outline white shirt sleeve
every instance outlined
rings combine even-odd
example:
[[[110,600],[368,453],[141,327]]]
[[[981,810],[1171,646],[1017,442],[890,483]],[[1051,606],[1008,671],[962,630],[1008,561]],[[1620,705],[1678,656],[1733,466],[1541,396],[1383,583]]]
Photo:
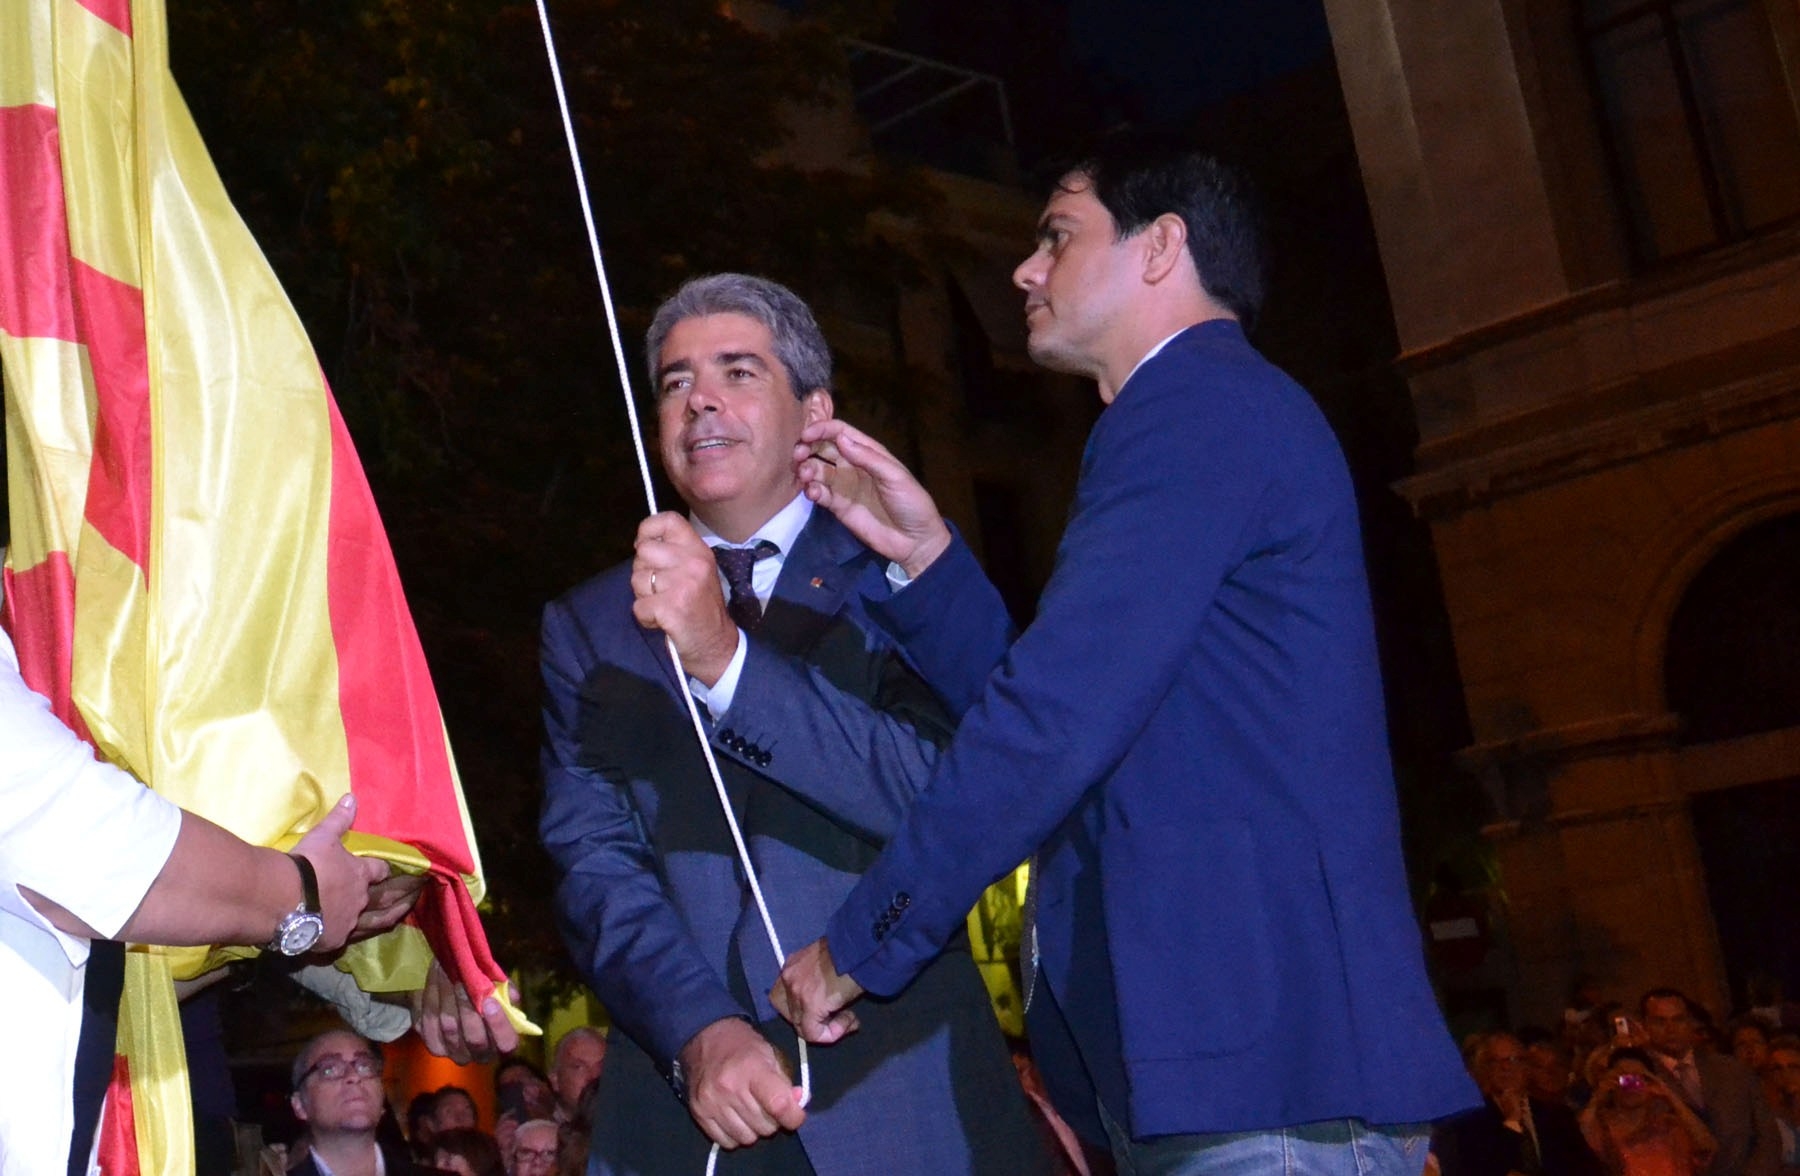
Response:
[[[719,678],[710,688],[690,676],[689,681],[690,690],[696,701],[706,708],[715,721],[722,717],[731,705],[747,656],[747,636],[739,628],[737,644],[733,657]]]
[[[0,631],[0,778],[0,909],[55,933],[75,965],[86,958],[86,940],[56,932],[19,892],[21,885],[50,898],[105,936],[115,936],[140,903],[171,854],[181,823],[181,810],[125,772],[96,758],[92,749],[53,715],[48,701],[24,684],[10,639]]]

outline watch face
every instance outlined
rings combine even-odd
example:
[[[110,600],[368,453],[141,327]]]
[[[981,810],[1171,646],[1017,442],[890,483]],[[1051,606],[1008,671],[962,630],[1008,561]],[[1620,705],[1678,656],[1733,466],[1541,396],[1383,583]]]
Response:
[[[323,921],[320,915],[303,912],[291,912],[283,918],[278,929],[275,944],[276,950],[287,956],[297,956],[311,949],[323,934]]]

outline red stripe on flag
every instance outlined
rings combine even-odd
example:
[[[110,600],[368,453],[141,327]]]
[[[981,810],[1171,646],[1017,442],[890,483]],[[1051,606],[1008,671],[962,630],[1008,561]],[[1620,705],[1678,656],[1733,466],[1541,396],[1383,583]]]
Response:
[[[436,695],[367,481],[339,412],[326,390],[332,442],[327,591],[333,637],[339,665],[339,704],[347,740],[350,777],[359,804],[357,826],[415,845],[433,862],[462,873],[473,873],[474,863],[451,784],[452,777]]]
[[[506,974],[493,958],[472,899],[463,880],[437,867],[426,876],[429,884],[407,920],[421,928],[434,955],[450,976],[462,984],[478,1008],[485,1002],[486,996],[508,980]]]
[[[67,553],[55,550],[44,561],[29,569],[4,572],[4,603],[0,607],[0,619],[12,637],[25,683],[51,701],[53,713],[88,743],[93,740],[71,698],[72,655],[74,624],[74,580]]]
[[[75,0],[80,6],[129,37],[132,33],[130,0]]]
[[[115,1065],[104,1108],[96,1158],[100,1172],[107,1176],[141,1176],[135,1128],[134,1107],[127,1057],[115,1055]]]
[[[97,412],[85,518],[112,546],[147,574],[151,488],[149,381],[142,291],[75,260],[71,265],[79,332],[87,347],[95,385]]]
[[[43,104],[0,108],[0,244],[0,330],[20,338],[52,338],[76,341],[76,321],[70,289],[68,234],[56,110]]]

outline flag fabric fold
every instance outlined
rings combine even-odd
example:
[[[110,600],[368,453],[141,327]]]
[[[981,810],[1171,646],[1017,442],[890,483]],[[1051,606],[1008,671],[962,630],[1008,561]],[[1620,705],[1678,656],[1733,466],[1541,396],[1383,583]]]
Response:
[[[417,987],[433,952],[478,998],[496,992],[522,1028],[475,912],[485,883],[434,691],[370,490],[300,322],[226,194],[169,73],[161,0],[0,0],[0,357],[4,379],[12,547],[5,568],[4,613],[27,681],[107,757],[174,801],[261,845],[290,845],[350,789],[358,796],[358,848],[433,877],[407,926],[352,949],[341,963],[369,990]],[[181,1148],[143,1125],[168,1101],[167,1089],[140,1084],[169,1061],[129,1056],[131,1106],[140,1148]],[[130,953],[156,965],[139,986],[202,972],[221,957],[193,949]],[[126,1010],[144,1042],[167,1042],[155,1008]],[[143,1171],[180,1171],[179,1158],[163,1151],[136,1157]]]

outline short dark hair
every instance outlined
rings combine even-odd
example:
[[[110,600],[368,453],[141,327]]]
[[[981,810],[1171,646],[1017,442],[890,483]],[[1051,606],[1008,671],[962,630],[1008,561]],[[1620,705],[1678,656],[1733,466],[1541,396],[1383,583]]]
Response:
[[[414,1096],[408,1104],[405,1116],[407,1127],[407,1134],[411,1137],[420,1121],[429,1119],[434,1110],[435,1092],[425,1091]]]
[[[1636,1061],[1649,1072],[1656,1073],[1658,1069],[1656,1064],[1645,1050],[1634,1046],[1623,1046],[1614,1049],[1607,1054],[1604,1065],[1607,1070],[1624,1061]]]
[[[467,1089],[455,1084],[446,1084],[433,1092],[433,1112],[449,1098],[454,1097],[460,1097],[466,1100],[472,1108],[478,1108],[472,1093]]]
[[[719,273],[689,280],[658,308],[646,333],[646,359],[653,397],[657,392],[656,384],[662,346],[674,326],[687,319],[727,313],[741,314],[760,323],[769,331],[776,360],[783,366],[796,398],[803,399],[814,390],[831,388],[832,362],[830,349],[809,306],[789,288],[767,278],[735,273]]]
[[[471,1169],[478,1176],[504,1176],[504,1166],[497,1142],[487,1133],[473,1128],[455,1128],[437,1135],[432,1140],[433,1150],[447,1152],[468,1162]]]
[[[510,1056],[500,1060],[495,1067],[493,1074],[494,1085],[497,1090],[503,1083],[503,1076],[512,1071],[523,1070],[538,1082],[547,1083],[546,1075],[534,1064],[522,1056]]]
[[[1677,1000],[1681,1002],[1685,1014],[1692,1019],[1699,1020],[1698,1006],[1683,991],[1672,987],[1659,987],[1644,992],[1639,1001],[1639,1015],[1647,1015],[1647,1004],[1653,1000]]]
[[[1160,134],[1124,132],[1110,134],[1061,167],[1054,186],[1067,191],[1070,180],[1083,180],[1112,217],[1120,240],[1133,235],[1166,213],[1180,217],[1186,226],[1189,250],[1206,293],[1232,312],[1248,332],[1261,312],[1265,291],[1265,259],[1262,221],[1251,182],[1244,172],[1175,138]]]

